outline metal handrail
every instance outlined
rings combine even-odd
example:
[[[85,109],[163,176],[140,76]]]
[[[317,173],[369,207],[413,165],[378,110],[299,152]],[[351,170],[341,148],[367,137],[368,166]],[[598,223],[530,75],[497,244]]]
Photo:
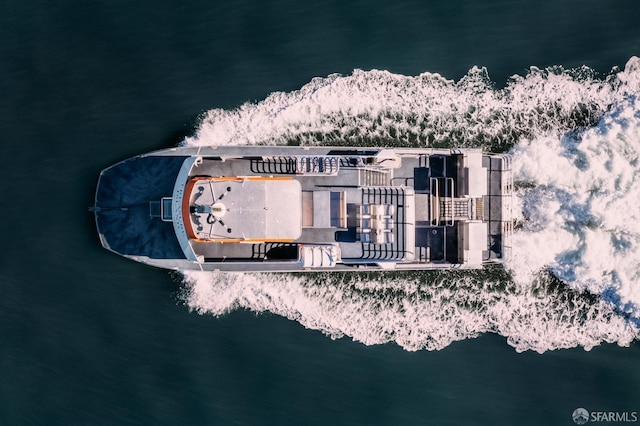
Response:
[[[430,178],[431,199],[430,208],[430,217],[431,223],[437,226],[439,225],[440,212],[440,208],[439,189],[437,183],[437,178]],[[433,223],[435,219],[435,224]]]

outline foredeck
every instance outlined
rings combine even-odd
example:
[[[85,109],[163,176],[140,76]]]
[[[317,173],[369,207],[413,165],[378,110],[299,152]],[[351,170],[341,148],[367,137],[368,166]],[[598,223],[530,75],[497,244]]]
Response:
[[[171,197],[177,175],[186,157],[166,156],[147,156],[128,159],[103,171],[100,176],[93,209],[100,238],[105,247],[120,254],[130,256],[141,256],[158,259],[184,259],[185,255],[178,242],[172,223],[151,216],[151,203],[158,203],[164,197]]]

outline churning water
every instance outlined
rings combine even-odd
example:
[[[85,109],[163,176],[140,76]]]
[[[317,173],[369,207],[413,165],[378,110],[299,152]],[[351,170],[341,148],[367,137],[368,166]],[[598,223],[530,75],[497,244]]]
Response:
[[[623,70],[614,69],[609,75],[600,76],[588,68],[567,70],[557,67],[541,70],[533,67],[526,76],[513,76],[502,89],[494,87],[486,69],[473,68],[458,83],[429,72],[413,77],[374,70],[314,79],[300,89],[289,93],[275,92],[259,103],[248,103],[235,110],[212,109],[203,116],[196,135],[184,141],[189,145],[245,144],[454,147],[481,147],[490,151],[510,151],[514,158],[517,207],[513,258],[508,265],[470,272],[271,274],[184,273],[183,297],[189,307],[201,313],[221,315],[238,308],[267,311],[298,321],[307,328],[320,330],[332,338],[348,336],[367,345],[393,341],[407,350],[440,349],[455,341],[490,332],[499,333],[518,351],[538,351],[579,346],[589,349],[605,341],[627,346],[640,335],[640,58],[632,57]]]

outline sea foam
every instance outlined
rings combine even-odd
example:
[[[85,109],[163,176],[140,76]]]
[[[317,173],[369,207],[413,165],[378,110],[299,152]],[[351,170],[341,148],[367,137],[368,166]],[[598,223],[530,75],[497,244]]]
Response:
[[[526,76],[513,76],[502,89],[495,89],[485,69],[476,67],[456,82],[428,72],[412,78],[383,71],[354,71],[352,75],[316,78],[295,92],[275,92],[259,103],[248,103],[234,110],[213,109],[203,116],[195,135],[184,142],[189,145],[271,144],[480,147],[493,150],[512,151],[517,189],[518,229],[514,236],[514,256],[505,269],[493,268],[486,271],[410,273],[346,273],[293,275],[184,272],[184,301],[197,312],[221,315],[238,308],[281,315],[335,338],[346,335],[367,345],[393,341],[408,350],[441,349],[452,342],[490,332],[501,334],[517,351],[553,349],[580,346],[587,349],[606,341],[626,346],[639,336],[640,300],[640,228],[638,224],[640,129],[640,58],[631,58],[624,69],[599,78],[591,69],[532,68]]]
[[[595,127],[559,138],[548,136],[520,143],[512,150],[516,181],[526,182],[533,185],[518,192],[522,207],[522,229],[516,233],[514,261],[509,265],[517,275],[529,274],[546,266],[558,277],[577,290],[587,290],[614,304],[618,310],[640,325],[640,99],[631,96],[614,104]]]

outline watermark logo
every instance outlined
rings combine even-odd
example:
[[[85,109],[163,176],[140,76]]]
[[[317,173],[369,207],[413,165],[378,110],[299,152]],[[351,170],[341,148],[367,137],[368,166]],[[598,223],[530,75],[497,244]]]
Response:
[[[589,418],[589,413],[586,409],[582,408],[576,408],[572,414],[573,421],[577,424],[579,425],[583,425],[588,422]]]
[[[575,423],[579,425],[583,425],[588,422],[597,423],[597,422],[612,423],[635,423],[639,421],[638,411],[626,411],[622,412],[610,411],[592,411],[590,412],[583,408],[576,408],[572,414],[572,418]]]

